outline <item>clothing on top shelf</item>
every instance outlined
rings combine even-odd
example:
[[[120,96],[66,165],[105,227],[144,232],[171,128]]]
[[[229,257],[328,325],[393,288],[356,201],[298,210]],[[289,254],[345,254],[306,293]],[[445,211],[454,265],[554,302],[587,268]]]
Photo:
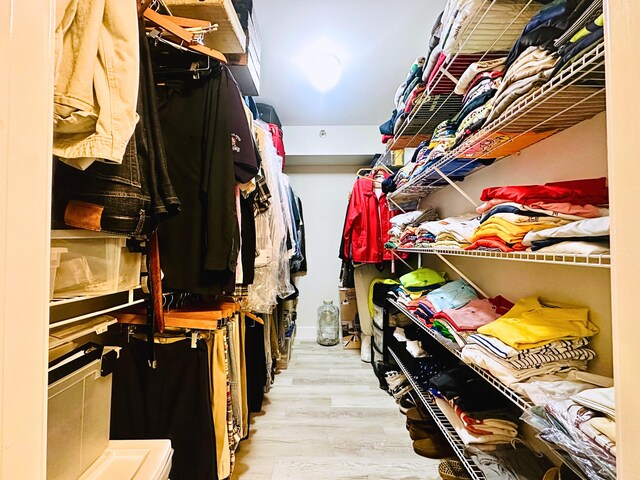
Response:
[[[569,240],[578,240],[583,238],[587,241],[593,241],[600,242],[608,240],[610,225],[609,216],[582,220],[570,223],[566,225],[538,231],[532,231],[527,234],[523,240],[523,244],[529,246],[537,242],[553,240],[558,240],[558,242]]]
[[[484,201],[495,199],[502,199],[526,205],[530,205],[535,202],[566,202],[579,205],[608,205],[609,201],[607,182],[605,177],[591,179],[553,182],[542,185],[508,186],[484,188],[480,198]]]

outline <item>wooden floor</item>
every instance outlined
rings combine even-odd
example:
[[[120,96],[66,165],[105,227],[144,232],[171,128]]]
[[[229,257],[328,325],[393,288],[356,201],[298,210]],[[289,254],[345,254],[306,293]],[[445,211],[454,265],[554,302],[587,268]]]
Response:
[[[265,398],[262,412],[252,417],[250,438],[240,444],[233,480],[365,480],[390,480],[403,479],[438,480],[437,467],[440,461],[423,458],[413,452],[403,416],[392,398],[379,387],[370,365],[360,362],[359,351],[345,351],[340,347],[323,347],[311,342],[302,342],[295,345],[292,360],[288,368],[277,375],[274,386]]]

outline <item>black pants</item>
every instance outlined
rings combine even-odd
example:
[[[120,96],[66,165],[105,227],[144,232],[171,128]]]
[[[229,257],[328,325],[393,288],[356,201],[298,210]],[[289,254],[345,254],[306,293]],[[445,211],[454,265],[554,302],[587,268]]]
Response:
[[[264,331],[264,326],[248,319],[245,331],[245,357],[247,369],[247,395],[249,411],[256,413],[261,411],[267,376]]]
[[[152,369],[147,366],[147,347],[144,341],[131,339],[129,343],[125,340],[113,379],[111,423],[111,439],[170,439],[174,448],[173,465],[170,476],[171,480],[217,480],[216,452],[210,393],[210,375],[206,342],[198,341],[197,348],[191,349],[191,342],[187,340],[168,345],[156,344],[155,349],[158,368]]]

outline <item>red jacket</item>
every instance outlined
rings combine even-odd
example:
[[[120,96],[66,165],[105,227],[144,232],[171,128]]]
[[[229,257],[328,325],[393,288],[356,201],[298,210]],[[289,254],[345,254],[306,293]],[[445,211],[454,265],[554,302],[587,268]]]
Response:
[[[378,199],[374,189],[374,185],[372,181],[362,178],[358,178],[354,185],[350,199],[344,226],[340,256],[343,260],[352,259],[354,263],[379,263],[385,260],[391,260],[392,256],[390,251],[385,250],[384,245],[389,238],[388,232],[391,228],[390,219],[395,213],[390,212],[385,193]]]

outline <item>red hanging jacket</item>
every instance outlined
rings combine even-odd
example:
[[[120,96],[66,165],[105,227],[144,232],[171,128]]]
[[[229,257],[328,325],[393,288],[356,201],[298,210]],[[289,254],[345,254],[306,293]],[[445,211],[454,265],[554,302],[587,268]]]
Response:
[[[391,228],[390,219],[395,213],[390,212],[385,193],[378,199],[374,189],[373,181],[363,178],[358,178],[354,185],[350,199],[344,226],[340,258],[345,259],[352,259],[354,263],[379,263],[383,261],[392,259],[392,254],[383,247],[389,237],[388,233]]]
[[[286,160],[286,154],[283,139],[283,133],[281,129],[278,125],[270,123],[272,124],[268,124],[277,153],[282,159],[282,166],[284,171]]]

